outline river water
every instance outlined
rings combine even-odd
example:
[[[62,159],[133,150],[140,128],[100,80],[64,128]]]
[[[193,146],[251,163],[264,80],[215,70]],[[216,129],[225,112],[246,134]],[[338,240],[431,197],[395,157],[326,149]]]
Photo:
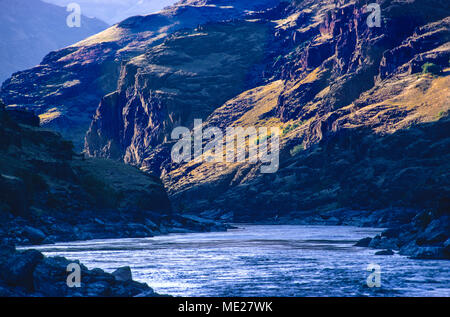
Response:
[[[63,256],[69,259],[78,259],[90,269],[97,267],[109,272],[123,266],[130,266],[135,280],[145,282],[159,293],[177,296],[450,296],[450,261],[440,260],[413,260],[397,254],[390,256],[376,256],[374,250],[352,246],[356,241],[364,237],[377,235],[381,229],[338,226],[236,225],[240,228],[226,232],[183,234],[175,234],[150,238],[97,240],[76,242],[34,247],[48,256]],[[380,277],[381,287],[368,288],[367,281],[369,264],[378,264],[381,269]]]

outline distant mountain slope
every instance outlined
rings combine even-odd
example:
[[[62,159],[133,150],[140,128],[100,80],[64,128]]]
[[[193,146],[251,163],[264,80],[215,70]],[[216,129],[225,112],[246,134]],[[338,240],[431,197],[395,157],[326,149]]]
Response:
[[[99,20],[83,17],[81,21],[81,27],[69,28],[66,23],[66,18],[70,13],[64,8],[43,2],[39,0],[0,0],[0,82],[2,82],[15,72],[32,67],[40,63],[43,57],[50,52],[75,43],[107,28],[107,24]]]
[[[161,43],[176,31],[183,29],[191,29],[206,23],[241,18],[247,11],[276,5],[280,0],[233,1],[239,4],[236,8],[232,6],[223,6],[224,0],[209,0],[207,1],[188,1],[172,6],[157,14],[132,17],[106,30],[72,46],[47,55],[39,66],[16,74],[3,84],[0,94],[6,104],[14,104],[31,109],[39,115],[44,126],[55,129],[74,142],[77,150],[81,151],[84,145],[84,138],[96,109],[103,96],[116,91],[121,65]]]
[[[98,18],[112,25],[132,16],[142,15],[146,15],[157,12],[170,5],[176,2],[176,0],[98,0],[94,1],[90,0],[77,0],[76,2],[81,6],[82,12],[86,16]],[[62,6],[66,6],[70,3],[75,1],[72,0],[44,0],[42,1]]]

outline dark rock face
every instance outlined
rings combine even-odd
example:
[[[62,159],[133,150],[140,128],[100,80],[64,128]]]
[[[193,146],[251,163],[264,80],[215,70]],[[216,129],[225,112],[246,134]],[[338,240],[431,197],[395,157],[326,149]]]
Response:
[[[388,249],[387,250],[379,251],[374,254],[376,255],[394,255],[394,252],[392,250]]]
[[[131,281],[132,279],[132,275],[130,267],[121,267],[123,268],[119,268],[115,271],[112,274],[116,280],[121,281]]]
[[[418,259],[450,259],[449,247],[450,219],[448,209],[443,213],[439,211],[431,212],[421,212],[416,215],[409,221],[403,224],[390,224],[392,228],[385,230],[382,234],[372,238],[365,238],[359,241],[355,246],[368,247],[378,249],[399,250],[400,255],[406,255]],[[381,255],[390,255],[385,250],[375,253]]]
[[[15,251],[13,247],[2,245],[0,248],[0,297],[22,297],[27,296],[38,297],[76,297],[80,296],[99,297],[131,297],[139,295],[149,297],[158,296],[148,285],[136,282],[131,279],[131,270],[128,274],[127,278],[118,278],[99,269],[88,270],[87,268],[77,262],[80,266],[80,287],[68,287],[67,280],[69,273],[66,269],[71,262],[64,258],[59,257],[53,258],[45,258],[40,252],[33,250],[25,251],[21,252]]]
[[[38,244],[45,240],[46,236],[41,230],[29,226],[25,226],[23,230],[23,233],[26,238],[33,244]]]
[[[210,113],[227,100],[244,90],[246,79],[253,65],[263,59],[265,47],[270,40],[267,33],[268,25],[263,23],[237,22],[236,23],[210,24],[200,27],[194,32],[177,32],[163,44],[147,50],[145,54],[133,59],[122,69],[117,91],[107,96],[102,100],[86,137],[86,152],[90,155],[123,160],[128,163],[142,164],[154,147],[169,139],[172,130],[177,126],[193,126],[194,119],[205,119]]]
[[[437,49],[441,44],[450,41],[450,18],[448,17],[440,21],[419,27],[412,36],[403,41],[401,45],[383,53],[383,57],[380,63],[379,75],[378,80],[382,80],[389,76],[394,75],[406,69],[411,73],[416,73],[422,71],[421,66],[427,62],[431,62],[447,68],[449,55],[448,51]]]
[[[40,122],[39,117],[38,117],[31,112],[29,111],[19,109],[11,108],[6,108],[9,117],[13,120],[18,123],[27,125],[35,127],[39,127],[40,126]]]
[[[43,258],[42,254],[34,250],[30,250],[22,253],[15,253],[11,256],[9,256],[3,252],[2,263],[1,262],[2,280],[7,284],[12,285],[16,285],[23,288],[27,290],[32,290],[34,286],[32,281],[34,269],[35,269],[37,265]]]
[[[355,246],[362,247],[368,247],[372,239],[373,238],[367,237],[369,238],[364,238],[359,241],[355,244]]]

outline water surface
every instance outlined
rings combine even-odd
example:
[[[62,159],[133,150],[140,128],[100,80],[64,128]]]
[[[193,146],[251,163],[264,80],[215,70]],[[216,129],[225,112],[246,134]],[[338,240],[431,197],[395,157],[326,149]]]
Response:
[[[335,226],[294,226],[238,225],[239,229],[215,233],[178,234],[151,238],[95,240],[34,247],[48,256],[63,256],[70,259],[78,259],[89,268],[102,268],[109,273],[121,266],[130,266],[135,280],[145,282],[159,293],[177,296],[450,296],[450,261],[441,260],[413,260],[397,254],[393,256],[375,256],[375,250],[352,246],[356,241],[364,237],[377,235],[382,229]],[[365,270],[371,263],[381,265],[381,288],[367,288],[366,279],[370,273]]]

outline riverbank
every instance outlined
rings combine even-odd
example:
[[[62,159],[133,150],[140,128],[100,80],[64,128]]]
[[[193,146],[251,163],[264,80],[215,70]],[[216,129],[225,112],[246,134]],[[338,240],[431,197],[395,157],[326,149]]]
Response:
[[[387,228],[375,236],[368,236],[350,244],[356,247],[376,249],[371,255],[392,255],[397,254],[415,259],[425,259],[430,260],[449,259],[449,218],[446,213],[430,212],[420,212],[412,210],[390,208],[376,211],[335,210],[324,212],[298,212],[279,218],[256,221],[260,224],[269,225],[266,230],[275,232],[277,227],[298,225],[309,226],[313,225],[346,227],[353,226],[363,228]],[[89,270],[82,265],[82,275],[87,277],[81,290],[70,289],[65,285],[66,268],[70,261],[64,258],[45,257],[37,251],[33,250],[22,252],[15,251],[13,246],[1,246],[2,257],[0,268],[4,273],[0,274],[0,296],[157,296],[155,292],[145,284],[134,282],[130,279],[125,283],[116,280],[114,275],[106,273],[100,269]],[[92,226],[88,227],[90,231],[83,231],[82,227],[74,226],[73,232],[81,232],[84,237],[98,237],[94,239],[113,239],[117,241],[126,238],[147,238],[157,236],[164,240],[169,233],[215,232],[222,232],[235,227],[223,223],[224,219],[231,220],[232,215],[228,212],[226,217],[218,215],[216,219],[206,219],[196,216],[182,215],[172,216],[170,220],[162,218],[154,228],[164,228],[150,233],[143,231],[132,231],[132,229],[145,228],[144,224],[129,223],[127,227],[122,224],[116,224],[116,228],[127,228],[127,230],[102,230],[109,225],[94,219]],[[93,239],[76,239],[77,235],[62,235],[63,239],[27,239],[25,245],[37,240],[41,244]],[[24,226],[21,231],[28,236],[36,229]],[[284,240],[283,232],[278,229],[279,239]],[[95,244],[95,241],[84,241],[84,245]],[[53,223],[54,229],[63,224]],[[20,218],[15,224],[20,228]],[[86,250],[87,254],[96,250]],[[12,239],[2,239],[7,242]],[[119,245],[116,250],[122,250]],[[341,237],[345,240],[350,237]],[[199,243],[198,248],[203,248]]]
[[[159,296],[146,284],[133,281],[130,268],[116,267],[118,274],[111,274],[97,268],[89,270],[77,260],[70,261],[62,257],[46,257],[36,250],[16,251],[15,245],[24,246],[50,244],[61,242],[100,239],[139,238],[146,238],[173,233],[184,233],[218,231],[226,231],[229,226],[218,222],[194,216],[173,214],[169,216],[164,216],[148,212],[141,212],[138,218],[133,218],[134,214],[129,214],[119,217],[120,213],[111,211],[105,215],[97,212],[95,219],[90,212],[79,212],[76,221],[71,222],[66,219],[60,219],[57,214],[52,217],[42,215],[38,218],[24,218],[5,215],[0,223],[0,297],[21,297],[25,296],[38,297],[132,297],[137,296],[150,297]],[[74,262],[80,264],[81,288],[71,288],[67,286],[66,279],[70,272],[67,272],[67,266]]]
[[[175,214],[166,215],[148,211],[144,211],[124,213],[113,211],[97,211],[94,216],[92,211],[78,211],[76,218],[72,219],[61,213],[51,215],[41,215],[37,217],[16,217],[10,214],[0,214],[0,240],[7,244],[22,245],[32,245],[49,244],[57,242],[62,242],[99,239],[128,238],[139,238],[150,237],[172,233],[180,233],[218,231],[223,231],[227,229],[227,225],[219,222],[186,215]]]

